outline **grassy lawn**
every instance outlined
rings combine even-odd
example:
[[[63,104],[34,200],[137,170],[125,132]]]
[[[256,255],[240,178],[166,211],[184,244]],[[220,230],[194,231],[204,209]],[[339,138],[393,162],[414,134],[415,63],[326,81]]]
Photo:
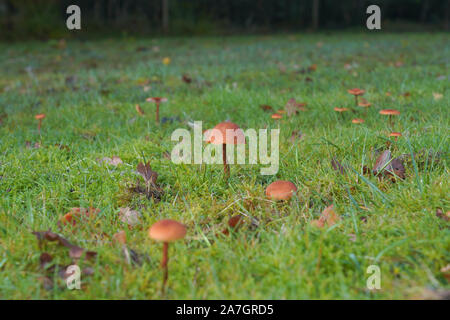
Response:
[[[436,215],[436,210],[449,211],[448,133],[450,92],[448,67],[450,43],[448,34],[387,34],[371,33],[176,39],[115,39],[95,41],[0,44],[0,299],[159,299],[162,276],[160,265],[162,244],[148,238],[147,228],[160,219],[171,218],[187,225],[187,238],[170,245],[169,279],[165,299],[396,299],[422,297],[449,289],[448,276],[440,270],[450,263],[448,221]],[[273,176],[260,174],[261,165],[231,165],[231,178],[224,182],[222,165],[173,164],[167,156],[175,145],[170,136],[176,128],[189,128],[188,121],[203,121],[203,130],[229,119],[244,129],[281,128],[279,172]],[[92,260],[82,259],[78,265],[91,268],[93,275],[82,275],[82,290],[67,290],[56,268],[40,267],[40,253],[47,252],[53,257],[52,264],[70,265],[69,249],[48,241],[40,247],[33,232],[51,229],[73,243],[98,253]],[[389,143],[393,157],[414,153],[414,162],[405,155],[405,179],[394,182],[363,173],[364,166],[374,168],[377,150],[385,150]],[[160,202],[128,189],[142,179],[135,171],[139,162],[149,161],[164,192]],[[293,181],[299,190],[290,202],[276,203],[265,199],[265,187],[277,179]],[[307,103],[305,111],[276,123],[259,105],[282,109],[290,98]],[[101,211],[73,225],[58,223],[74,207],[95,207]],[[332,227],[317,228],[311,223],[331,203],[340,219]],[[127,264],[122,246],[112,239],[120,229],[126,232],[128,248],[138,253],[142,263]],[[142,214],[139,225],[130,228],[120,219],[119,208],[130,207]],[[381,290],[369,290],[366,286],[369,265],[378,265],[381,271]],[[160,125],[155,125],[155,105],[144,101],[153,95],[169,98],[161,107],[161,118],[173,118]],[[220,235],[231,215],[244,215],[243,227],[227,236]],[[356,87],[364,89],[370,108],[357,107],[347,90]],[[381,108],[400,110],[391,127],[387,117],[379,114]],[[330,165],[333,157],[349,169],[342,175]],[[116,155],[124,162],[116,166],[97,160]],[[46,113],[40,134],[34,115]],[[392,130],[404,133],[397,141],[387,136]],[[337,106],[351,109],[339,115],[332,109]],[[301,137],[291,142],[292,131],[301,131]],[[364,118],[364,124],[352,124],[352,118]],[[145,114],[136,113],[135,105],[139,103]],[[192,79],[189,84],[182,80],[184,73]],[[43,284],[53,279],[53,287]]]

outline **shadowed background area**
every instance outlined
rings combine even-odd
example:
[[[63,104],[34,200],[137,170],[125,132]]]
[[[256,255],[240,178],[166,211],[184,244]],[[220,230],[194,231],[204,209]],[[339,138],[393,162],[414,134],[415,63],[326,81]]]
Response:
[[[0,39],[7,40],[30,39],[44,39],[64,37],[76,37],[122,35],[194,35],[231,34],[239,32],[256,33],[332,29],[365,28],[365,22],[367,18],[366,9],[371,4],[379,5],[382,13],[383,30],[398,31],[421,31],[448,30],[450,1],[444,0],[316,0],[193,0],[187,1],[175,0],[36,0],[0,0]],[[68,32],[65,23],[67,18],[66,9],[71,4],[80,5],[82,16],[82,32]]]

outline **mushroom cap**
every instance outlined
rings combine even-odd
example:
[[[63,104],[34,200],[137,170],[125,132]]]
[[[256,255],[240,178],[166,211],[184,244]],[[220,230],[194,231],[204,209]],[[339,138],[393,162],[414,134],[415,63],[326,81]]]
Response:
[[[161,97],[150,97],[145,100],[148,102],[153,102],[158,103],[163,102],[167,102],[167,98]]]
[[[278,200],[288,200],[292,197],[293,193],[297,191],[297,187],[291,182],[289,181],[279,180],[270,184],[266,189],[266,195],[269,199]]]
[[[334,111],[339,112],[343,112],[348,111],[348,108],[344,108],[346,107],[342,108],[336,107],[335,106]]]
[[[37,114],[36,116],[35,114],[35,119],[39,120],[42,119],[43,119],[47,116],[44,114]]]
[[[398,137],[402,136],[402,133],[400,132],[392,132],[388,135],[391,137]]]
[[[282,117],[282,115],[278,113],[275,113],[271,115],[271,118],[274,119],[281,119]]]
[[[149,228],[148,235],[151,238],[157,241],[168,242],[174,241],[185,237],[186,233],[186,227],[181,223],[174,220],[168,219],[164,219],[155,223]]]
[[[245,136],[242,129],[234,123],[227,121],[218,124],[212,129],[207,132],[207,142],[214,144],[245,144]]]
[[[284,114],[287,112],[284,110],[280,109],[279,111],[278,109],[276,113],[282,115],[280,114]]]
[[[401,113],[397,110],[393,109],[384,109],[379,111],[379,113],[382,115],[398,115]]]
[[[366,92],[364,90],[357,88],[352,88],[354,89],[349,89],[348,92],[349,93],[356,96],[362,95]]]
[[[364,119],[358,118],[354,118],[356,119],[352,119],[352,123],[355,124],[361,124],[365,122]]]
[[[371,105],[371,103],[367,101],[360,101],[358,104],[358,106],[363,107],[370,107]]]

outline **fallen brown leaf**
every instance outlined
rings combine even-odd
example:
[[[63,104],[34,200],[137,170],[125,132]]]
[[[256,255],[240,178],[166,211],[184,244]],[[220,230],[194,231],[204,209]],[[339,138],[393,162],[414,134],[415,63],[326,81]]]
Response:
[[[138,225],[142,222],[140,220],[142,216],[138,211],[132,210],[128,207],[124,207],[126,208],[120,208],[119,217],[122,222],[133,227],[134,226]]]

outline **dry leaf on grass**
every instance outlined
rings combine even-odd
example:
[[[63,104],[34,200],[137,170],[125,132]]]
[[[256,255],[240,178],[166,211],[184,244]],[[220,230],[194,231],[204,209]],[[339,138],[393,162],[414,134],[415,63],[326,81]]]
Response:
[[[90,207],[88,208],[74,207],[60,219],[61,223],[65,225],[69,223],[73,225],[77,225],[76,224],[84,219],[87,219],[94,218],[96,214],[100,212],[100,210],[96,208]]]
[[[391,160],[391,154],[390,150],[386,150],[380,154],[375,163],[373,170],[373,174],[377,176],[383,174],[391,176],[395,175],[403,179],[405,178],[405,169],[402,162],[400,158],[398,158]]]
[[[122,222],[132,227],[140,224],[141,223],[140,218],[143,216],[138,211],[132,210],[128,207],[124,207],[126,208],[120,208],[119,217]]]
[[[304,135],[303,134],[301,131],[294,130],[292,133],[290,139],[289,137],[289,141],[293,144],[296,142],[297,142],[302,139]]]
[[[306,103],[301,103],[297,102],[294,98],[290,98],[284,107],[288,116],[289,117],[290,117],[297,114],[300,111],[306,111],[305,107],[306,105]]]
[[[145,113],[142,108],[141,108],[139,104],[136,104],[135,108],[139,115],[144,116],[145,114]]]
[[[163,189],[158,186],[157,182],[158,174],[151,169],[149,162],[144,165],[143,163],[139,163],[137,167],[137,171],[144,179],[146,186],[145,191],[140,187],[139,182],[134,189],[135,192],[140,193],[145,193],[148,198],[152,198],[160,200],[163,194]]]
[[[123,162],[120,157],[116,156],[111,157],[113,158],[105,157],[99,160],[100,163],[106,163],[110,165],[117,166],[120,164],[123,164]]]
[[[336,224],[340,219],[340,218],[336,213],[334,210],[334,205],[328,206],[330,207],[325,208],[321,215],[319,219],[311,221],[311,224],[316,227],[321,228],[323,228],[326,224],[329,228],[330,227]]]
[[[271,111],[274,109],[269,105],[260,105],[260,108],[264,111]]]
[[[38,240],[40,247],[43,241],[56,242],[65,247],[69,249],[69,254],[71,258],[77,259],[81,257],[84,252],[88,260],[96,256],[97,252],[87,250],[78,246],[73,244],[63,237],[49,230],[47,231],[36,231],[32,232]],[[43,260],[49,262],[49,256],[44,256]]]
[[[122,244],[126,244],[126,234],[124,230],[121,230],[113,235],[113,240],[117,242],[118,243]]]
[[[437,210],[436,208],[436,215],[437,217],[442,219],[448,222],[449,220],[450,222],[450,211],[448,211],[444,214],[442,210],[443,209],[438,208]]]

